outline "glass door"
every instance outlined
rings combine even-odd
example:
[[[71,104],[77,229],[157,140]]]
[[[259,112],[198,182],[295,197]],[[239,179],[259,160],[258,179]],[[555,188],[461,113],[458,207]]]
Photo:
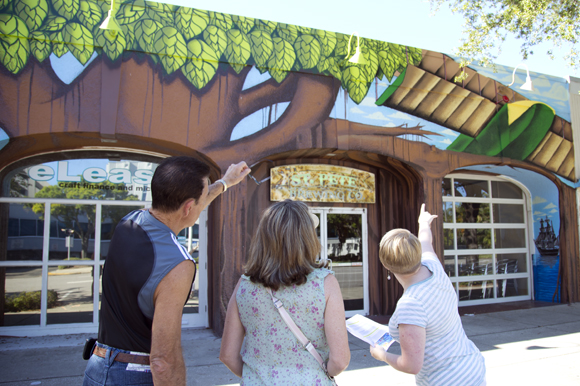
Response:
[[[362,208],[310,208],[320,219],[320,225],[317,231],[322,246],[320,258],[331,260],[331,267],[340,285],[345,306],[346,316],[351,316],[359,313],[368,314],[369,303],[368,298],[367,227],[367,218],[366,209]]]
[[[207,234],[206,230],[207,216],[207,208],[200,213],[200,217],[194,226],[183,230],[178,236],[180,243],[185,246],[196,262],[197,267],[196,276],[190,292],[190,295],[183,310],[182,323],[182,327],[208,327],[207,292]]]

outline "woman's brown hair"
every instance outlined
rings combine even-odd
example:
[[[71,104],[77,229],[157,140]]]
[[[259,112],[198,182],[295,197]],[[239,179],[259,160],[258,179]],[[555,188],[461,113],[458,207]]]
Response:
[[[320,252],[321,246],[316,234],[315,227],[307,205],[301,202],[288,200],[277,203],[267,208],[263,214],[250,246],[249,258],[245,268],[247,276],[253,281],[277,291],[281,286],[300,285],[305,283],[308,275],[313,269],[327,266],[327,261],[317,263],[316,259]]]

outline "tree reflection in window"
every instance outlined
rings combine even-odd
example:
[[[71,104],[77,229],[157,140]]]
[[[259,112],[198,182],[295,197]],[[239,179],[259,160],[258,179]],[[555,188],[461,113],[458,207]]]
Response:
[[[82,178],[81,182],[74,187],[62,187],[58,185],[53,185],[45,186],[35,194],[35,198],[89,199],[90,200],[102,200],[109,199],[131,201],[137,201],[138,197],[125,190],[125,184],[116,184],[106,181],[96,184],[91,184]],[[90,258],[89,253],[89,239],[94,238],[96,205],[87,205],[51,204],[51,218],[57,220],[59,225],[66,229],[74,231],[73,236],[81,240],[81,259]],[[103,206],[102,209],[105,216],[110,218],[117,223],[127,212],[123,208],[112,206]],[[45,208],[43,203],[38,203],[34,204],[29,204],[32,209],[39,217],[42,221],[44,217]]]

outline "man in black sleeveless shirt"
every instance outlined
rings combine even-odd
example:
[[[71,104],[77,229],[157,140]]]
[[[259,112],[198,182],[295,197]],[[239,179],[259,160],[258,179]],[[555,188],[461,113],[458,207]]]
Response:
[[[130,213],[119,222],[112,238],[102,278],[103,291],[101,305],[98,341],[85,371],[83,386],[112,385],[157,385],[185,386],[186,373],[181,346],[181,322],[183,306],[187,300],[196,272],[195,263],[187,251],[178,241],[176,236],[182,230],[195,224],[202,210],[220,194],[246,177],[250,170],[244,162],[230,166],[223,177],[210,185],[209,180],[210,169],[205,163],[190,157],[172,157],[164,160],[157,168],[151,181],[152,207],[148,210],[138,210]]]

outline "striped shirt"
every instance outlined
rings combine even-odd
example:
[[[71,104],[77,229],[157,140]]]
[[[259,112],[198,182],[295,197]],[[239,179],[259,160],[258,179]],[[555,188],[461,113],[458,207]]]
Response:
[[[430,277],[407,288],[398,302],[394,313],[389,322],[389,330],[394,339],[399,342],[398,324],[416,325],[426,329],[426,339],[424,360],[422,368],[416,376],[416,385],[451,386],[479,386],[484,382],[486,373],[484,359],[475,344],[467,338],[459,316],[457,294],[436,255],[430,252],[422,254],[422,265],[426,266],[432,273]]]

